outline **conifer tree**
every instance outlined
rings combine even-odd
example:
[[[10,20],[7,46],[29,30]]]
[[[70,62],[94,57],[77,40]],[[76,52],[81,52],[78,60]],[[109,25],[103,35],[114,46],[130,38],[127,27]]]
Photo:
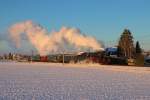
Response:
[[[142,52],[139,42],[138,40],[136,43],[136,54],[141,54]]]

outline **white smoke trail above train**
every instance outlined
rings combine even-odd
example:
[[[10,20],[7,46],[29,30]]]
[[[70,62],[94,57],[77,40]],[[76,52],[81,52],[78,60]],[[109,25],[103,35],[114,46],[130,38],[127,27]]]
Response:
[[[27,37],[30,43],[36,48],[40,55],[45,55],[49,53],[50,52],[60,52],[66,50],[66,51],[73,50],[78,50],[76,51],[83,50],[102,50],[103,48],[101,43],[94,38],[89,36],[83,35],[78,29],[72,28],[62,27],[60,31],[56,32],[52,32],[48,33],[48,31],[38,24],[34,23],[31,21],[27,21],[23,22],[17,23],[13,25],[9,28],[10,36],[15,44],[16,44],[17,49],[18,48],[22,45],[20,41],[21,41],[21,34],[25,34]]]

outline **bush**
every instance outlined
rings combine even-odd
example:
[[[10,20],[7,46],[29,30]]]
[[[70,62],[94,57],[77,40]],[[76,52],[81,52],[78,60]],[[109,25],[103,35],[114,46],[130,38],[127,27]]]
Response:
[[[144,55],[140,54],[137,54],[136,57],[135,62],[136,66],[144,66]]]

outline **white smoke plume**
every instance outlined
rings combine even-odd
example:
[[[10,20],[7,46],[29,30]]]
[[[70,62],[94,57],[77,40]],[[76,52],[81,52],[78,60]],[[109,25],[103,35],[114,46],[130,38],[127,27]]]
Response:
[[[26,22],[17,23],[13,25],[9,28],[10,36],[15,43],[18,48],[23,44],[20,43],[21,39],[21,34],[22,34],[26,35],[31,44],[36,48],[40,55],[45,55],[49,53],[50,52],[60,52],[66,50],[66,51],[73,50],[79,51],[80,50],[101,50],[103,49],[102,46],[95,38],[81,34],[81,33],[78,29],[70,28],[63,27],[60,31],[56,32],[54,32],[48,33],[46,29],[45,29],[41,26],[38,24],[34,23],[31,21],[24,21]]]

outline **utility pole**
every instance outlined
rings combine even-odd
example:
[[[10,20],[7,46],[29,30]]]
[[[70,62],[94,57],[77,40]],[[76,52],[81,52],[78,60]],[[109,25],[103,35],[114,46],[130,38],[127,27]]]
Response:
[[[64,50],[63,52],[63,66],[64,64]]]
[[[34,53],[32,49],[31,51],[31,61],[32,63],[33,53]]]

